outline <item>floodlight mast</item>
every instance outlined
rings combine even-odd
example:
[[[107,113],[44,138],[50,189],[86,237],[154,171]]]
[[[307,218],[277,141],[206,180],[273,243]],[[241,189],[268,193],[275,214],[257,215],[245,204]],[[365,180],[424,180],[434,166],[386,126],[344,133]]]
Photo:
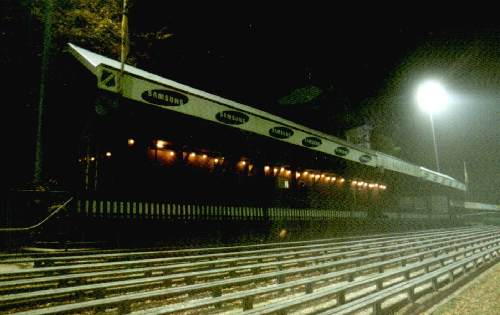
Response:
[[[444,109],[448,103],[449,98],[447,93],[444,88],[440,82],[431,80],[432,81],[425,81],[418,87],[416,97],[418,105],[423,111],[428,113],[430,118],[433,140],[434,151],[436,166],[436,170],[440,173],[439,155],[438,157],[437,142],[435,132],[433,115],[439,112]]]

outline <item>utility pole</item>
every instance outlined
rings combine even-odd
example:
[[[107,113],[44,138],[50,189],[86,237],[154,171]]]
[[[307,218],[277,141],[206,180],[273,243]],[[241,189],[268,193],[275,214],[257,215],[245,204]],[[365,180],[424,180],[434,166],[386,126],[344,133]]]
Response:
[[[121,30],[120,61],[120,73],[118,79],[118,90],[119,88],[118,94],[123,96],[123,80],[124,68],[128,54],[129,48],[128,22],[128,5],[127,0],[123,0]]]
[[[36,136],[35,153],[34,176],[34,183],[41,183],[43,176],[43,128],[44,112],[46,92],[47,89],[46,84],[48,72],[49,59],[52,43],[52,26],[53,4],[52,0],[44,0],[44,21],[43,44],[41,66],[41,71],[39,95],[39,100],[37,110],[37,127]]]

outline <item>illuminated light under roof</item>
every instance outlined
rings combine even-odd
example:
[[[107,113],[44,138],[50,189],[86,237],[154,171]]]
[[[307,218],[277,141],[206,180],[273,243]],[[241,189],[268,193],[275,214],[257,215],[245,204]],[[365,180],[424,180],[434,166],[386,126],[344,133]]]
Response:
[[[174,156],[175,154],[175,152],[174,151],[170,151],[169,154],[170,156]]]
[[[191,152],[189,156],[193,158],[194,156],[195,158],[196,154],[195,152]]]
[[[131,138],[130,137],[127,141],[128,145],[131,146],[135,144],[135,140]]]
[[[156,145],[156,147],[160,149],[164,148],[164,147],[166,144],[166,142],[161,140],[157,140]]]
[[[112,153],[108,151],[108,153],[107,151],[105,155],[108,157],[111,157],[112,155]]]
[[[264,169],[265,172],[269,171],[270,167],[269,166],[265,166]]]
[[[217,164],[219,161],[218,157],[217,159],[216,157],[214,160],[214,164],[215,162]]]

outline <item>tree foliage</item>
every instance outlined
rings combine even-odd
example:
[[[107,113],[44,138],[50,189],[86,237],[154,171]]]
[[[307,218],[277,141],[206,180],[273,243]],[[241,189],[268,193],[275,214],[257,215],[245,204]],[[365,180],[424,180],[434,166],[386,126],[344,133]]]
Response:
[[[72,0],[60,1],[53,0],[53,29],[54,49],[56,53],[65,50],[68,41],[114,59],[120,59],[122,29],[121,25],[123,6],[123,0]],[[128,34],[131,49],[126,63],[136,64],[137,59],[148,58],[147,51],[139,51],[135,48],[143,47],[147,49],[153,42],[169,38],[172,34],[165,28],[143,32]],[[44,2],[49,0],[35,0],[31,7],[32,14],[41,26],[44,19]],[[128,0],[128,11],[134,10],[134,1]]]
[[[67,0],[65,1],[54,1],[53,10],[53,36],[55,43],[55,49],[59,50],[64,49],[66,43],[71,42],[84,47],[90,47],[94,50],[115,58],[120,55],[122,0]],[[33,3],[32,11],[35,18],[41,22],[44,20],[44,2],[48,0],[38,0]]]

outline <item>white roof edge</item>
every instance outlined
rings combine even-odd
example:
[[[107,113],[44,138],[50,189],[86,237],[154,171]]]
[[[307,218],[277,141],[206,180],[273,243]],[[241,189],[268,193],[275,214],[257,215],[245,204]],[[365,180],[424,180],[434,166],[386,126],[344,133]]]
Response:
[[[425,171],[428,172],[441,176],[457,181],[456,179],[448,175],[435,171],[428,169],[424,167],[420,166],[420,169]]]
[[[243,104],[212,94],[203,91],[154,74],[129,65],[124,65],[124,71],[162,84],[170,86],[174,88],[181,89],[189,93],[219,102],[224,103],[250,113],[270,118],[281,123],[297,128],[309,133],[315,134],[358,150],[370,154],[375,154],[372,150],[367,149],[348,142],[345,140],[307,127],[293,122],[247,105]],[[96,68],[101,64],[107,65],[119,69],[121,64],[117,61],[95,53],[83,48],[77,46],[71,43],[67,43],[70,47],[70,52],[93,73],[96,74],[97,72]]]
[[[68,43],[69,47],[69,52],[78,60],[90,71],[94,74],[96,74],[97,73],[96,68],[99,64],[97,57],[99,57],[99,55],[79,47],[71,43]]]

